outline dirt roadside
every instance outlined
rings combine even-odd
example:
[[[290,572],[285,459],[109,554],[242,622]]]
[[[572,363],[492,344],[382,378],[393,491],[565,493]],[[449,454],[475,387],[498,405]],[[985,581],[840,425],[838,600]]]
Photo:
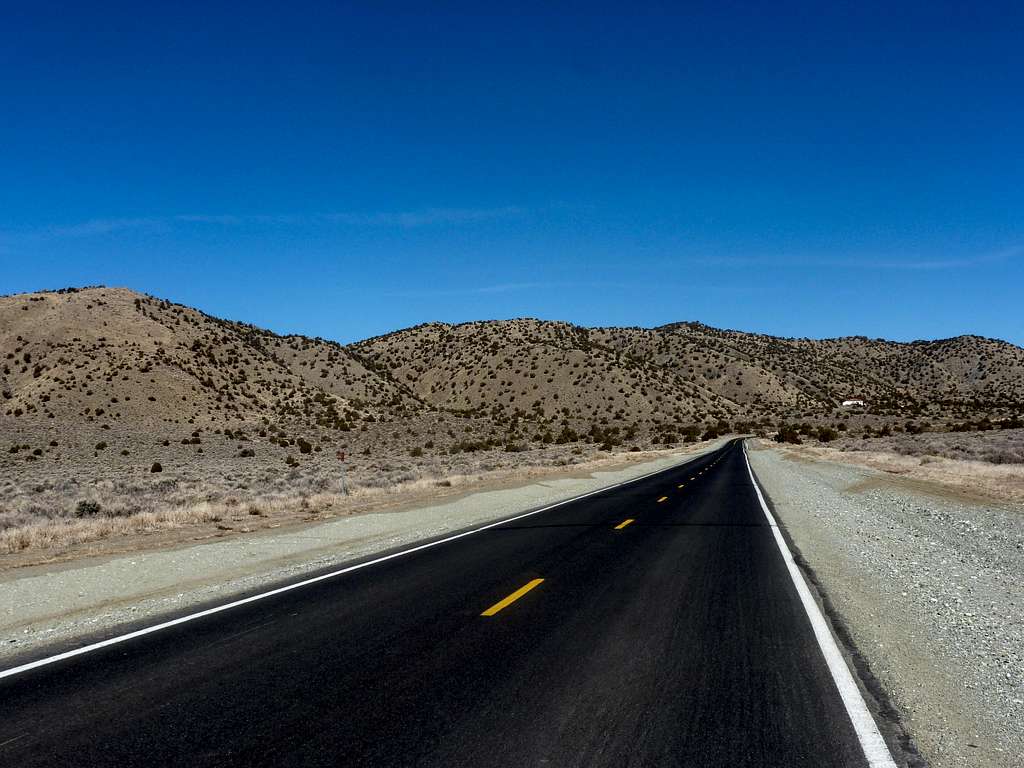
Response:
[[[1024,539],[1024,507],[1014,500],[995,501],[990,487],[976,487],[965,481],[960,467],[956,483],[943,483],[933,477],[905,476],[850,463],[836,463],[835,457],[750,441],[751,463],[800,555],[807,562],[872,673],[887,692],[920,751],[934,768],[1007,768],[1020,765],[1024,747]]]

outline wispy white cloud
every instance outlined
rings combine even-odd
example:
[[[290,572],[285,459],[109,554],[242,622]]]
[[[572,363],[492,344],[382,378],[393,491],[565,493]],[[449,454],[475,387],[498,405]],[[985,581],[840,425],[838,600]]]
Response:
[[[935,271],[958,269],[1002,263],[1024,255],[1024,246],[1016,246],[1008,248],[969,256],[950,258],[922,258],[918,257],[900,258],[855,257],[835,258],[768,256],[736,257],[710,257],[693,259],[688,263],[699,263],[706,266],[814,267],[871,270]]]
[[[479,296],[523,292],[566,291],[643,292],[671,291],[677,295],[723,291],[731,294],[744,293],[759,293],[768,289],[761,286],[738,286],[727,283],[720,284],[701,282],[680,283],[660,281],[654,289],[651,283],[647,282],[609,280],[605,281],[583,280],[579,281],[557,281],[513,282],[451,288],[432,288],[389,291],[378,294],[382,298],[438,298]]]
[[[9,240],[38,240],[84,238],[111,235],[133,231],[168,231],[180,226],[201,225],[232,227],[259,226],[330,226],[390,228],[409,229],[433,226],[459,226],[511,218],[521,215],[526,212],[515,205],[495,208],[430,208],[421,210],[364,212],[344,211],[302,214],[244,214],[198,213],[158,216],[91,219],[74,223],[1,231],[0,235]]]
[[[523,213],[522,209],[512,206],[497,208],[480,209],[450,208],[428,209],[420,211],[395,212],[357,213],[346,212],[323,214],[322,219],[328,222],[359,226],[376,226],[408,228],[447,224],[460,225],[515,217]]]
[[[126,218],[92,219],[66,225],[53,225],[27,231],[24,234],[55,238],[72,238],[102,235],[131,230],[150,229],[161,229],[167,227],[167,221],[158,217],[143,217],[139,218]]]
[[[503,283],[488,285],[446,289],[419,289],[392,291],[385,292],[379,295],[385,298],[424,298],[466,296],[509,293],[525,291],[535,291],[565,288],[575,288],[586,287],[580,283],[552,282],[520,282],[518,283]]]

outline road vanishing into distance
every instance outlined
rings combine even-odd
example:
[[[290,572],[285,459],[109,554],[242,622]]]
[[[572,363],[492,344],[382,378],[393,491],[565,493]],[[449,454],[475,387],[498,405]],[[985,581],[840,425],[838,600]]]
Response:
[[[683,465],[470,532],[294,584],[151,631],[9,669],[0,678],[0,765],[5,766],[491,766],[671,766],[702,767],[893,766],[890,755],[753,482],[741,440]]]

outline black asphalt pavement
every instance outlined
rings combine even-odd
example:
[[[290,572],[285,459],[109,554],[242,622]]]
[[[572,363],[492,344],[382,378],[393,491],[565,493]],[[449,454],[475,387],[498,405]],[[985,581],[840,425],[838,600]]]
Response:
[[[0,766],[510,766],[864,767],[865,759],[751,482],[739,440],[686,465],[488,530],[119,644],[0,680]],[[532,583],[532,588],[486,617],[480,614]]]

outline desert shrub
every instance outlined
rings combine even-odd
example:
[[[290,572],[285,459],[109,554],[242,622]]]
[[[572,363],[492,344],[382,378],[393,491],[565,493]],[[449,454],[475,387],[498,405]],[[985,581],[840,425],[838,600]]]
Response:
[[[311,453],[313,448],[312,444],[303,438],[297,438],[296,443],[298,447],[301,454],[307,454]]]
[[[515,453],[522,452],[527,450],[523,445],[515,443],[507,443],[504,448],[504,451],[510,453]]]
[[[107,447],[107,443],[103,441],[98,442],[95,447],[96,451],[103,450]]]
[[[151,473],[158,473],[162,472],[162,465],[158,462],[154,462],[150,470]]]
[[[239,452],[239,457],[250,458],[255,457],[255,451],[252,449],[244,449]]]
[[[1024,463],[1024,452],[1010,448],[998,448],[983,453],[981,457],[984,461],[995,464],[1019,464]]]
[[[820,426],[817,431],[816,436],[819,441],[824,442],[829,442],[838,438],[839,434],[836,430],[826,426]]]
[[[554,441],[559,444],[564,444],[578,441],[580,438],[579,434],[567,426],[564,426],[562,430]]]
[[[293,467],[298,466],[299,463],[297,459],[293,458],[295,457],[290,455],[285,459],[285,463],[289,466]]]
[[[75,514],[78,518],[95,516],[101,513],[101,506],[97,501],[91,500],[80,500],[77,504],[75,510]]]
[[[417,446],[410,450],[410,456],[415,457],[421,457],[425,454],[422,448]]]
[[[793,426],[786,424],[782,424],[779,428],[777,433],[774,438],[775,442],[782,443],[797,444],[801,444],[799,433]]]

